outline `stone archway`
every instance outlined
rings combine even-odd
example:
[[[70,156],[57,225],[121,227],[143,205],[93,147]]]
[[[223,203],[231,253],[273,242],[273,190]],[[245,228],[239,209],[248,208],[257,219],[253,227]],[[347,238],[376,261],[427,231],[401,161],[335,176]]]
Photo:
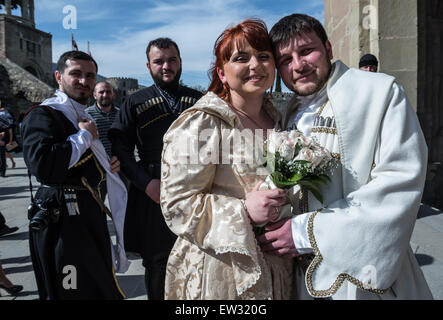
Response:
[[[31,66],[28,66],[24,68],[24,69],[39,79],[41,79],[40,75],[39,74],[36,69]]]

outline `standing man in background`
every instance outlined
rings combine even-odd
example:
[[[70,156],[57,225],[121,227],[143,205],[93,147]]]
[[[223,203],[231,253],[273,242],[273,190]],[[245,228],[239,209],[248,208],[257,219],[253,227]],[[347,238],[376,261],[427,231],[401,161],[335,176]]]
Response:
[[[105,148],[106,151],[110,158],[112,156],[111,143],[108,137],[108,132],[117,116],[120,109],[113,104],[115,98],[115,94],[112,85],[106,81],[102,81],[95,84],[93,96],[96,101],[96,103],[90,107],[85,110],[94,120],[96,124],[99,135],[99,138]]]
[[[364,54],[366,55],[362,56],[359,62],[359,69],[365,71],[373,72],[377,72],[378,70],[378,61],[376,57],[374,55],[370,54]]]
[[[99,136],[99,140],[102,142],[107,154],[111,159],[112,156],[111,143],[108,137],[108,132],[119,112],[119,107],[114,106],[113,102],[115,98],[115,94],[112,85],[106,81],[95,83],[93,96],[96,101],[94,105],[85,110],[93,119],[95,122]],[[106,184],[103,183],[100,188],[100,195],[103,200],[105,200],[107,191]]]
[[[125,250],[140,253],[145,267],[145,280],[149,300],[164,300],[164,287],[166,266],[169,255],[177,236],[168,228],[164,220],[159,203],[160,199],[160,164],[163,145],[163,136],[170,126],[184,110],[190,107],[203,95],[199,92],[181,85],[180,80],[182,65],[179,48],[175,42],[168,38],[159,38],[149,43],[146,51],[147,57],[147,66],[154,81],[154,85],[139,91],[128,97],[123,104],[119,115],[109,132],[109,137],[112,142],[112,152],[121,160],[122,171],[131,182],[128,199],[127,217],[125,223]],[[133,153],[136,144],[140,161],[136,161]]]

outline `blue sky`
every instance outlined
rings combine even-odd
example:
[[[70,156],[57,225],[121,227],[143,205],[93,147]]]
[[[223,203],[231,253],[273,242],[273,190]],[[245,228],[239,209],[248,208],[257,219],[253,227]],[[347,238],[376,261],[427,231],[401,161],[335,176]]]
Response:
[[[166,36],[175,40],[179,45],[183,61],[183,73],[182,78],[185,84],[193,86],[198,84],[206,88],[209,83],[207,72],[213,59],[212,50],[216,38],[227,26],[234,25],[247,18],[256,17],[263,19],[270,29],[282,16],[297,12],[313,15],[322,22],[324,21],[324,0],[305,1],[301,0],[284,1],[280,0],[259,0],[255,1],[241,0],[172,0],[164,1],[142,0],[39,0],[34,2],[36,7],[35,18],[37,28],[53,35],[53,58],[55,62],[60,54],[71,49],[71,33],[73,33],[80,50],[87,51],[87,41],[89,41],[92,55],[98,61],[99,73],[107,77],[136,77],[142,85],[151,85],[152,81],[146,67],[145,49],[149,41],[158,37]],[[63,14],[63,8],[68,5],[75,6],[77,13],[77,29],[64,29],[63,22],[68,14]]]

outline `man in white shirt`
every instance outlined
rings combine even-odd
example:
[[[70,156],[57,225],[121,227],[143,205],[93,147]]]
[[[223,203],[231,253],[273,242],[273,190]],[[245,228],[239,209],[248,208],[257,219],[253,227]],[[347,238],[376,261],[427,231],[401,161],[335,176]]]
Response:
[[[391,76],[350,69],[340,61],[331,64],[333,57],[332,47],[323,26],[314,18],[300,14],[293,14],[282,19],[273,27],[270,33],[278,69],[284,82],[295,94],[282,118],[282,127],[289,129],[297,129],[314,138],[335,157],[339,160],[339,164],[332,174],[330,183],[321,189],[324,198],[323,203],[318,202],[312,195],[308,195],[308,212],[299,212],[294,205],[294,216],[268,227],[268,232],[258,238],[264,251],[287,257],[297,257],[294,272],[294,279],[299,299],[325,298],[342,299],[433,299],[430,291],[409,244],[424,186],[427,161],[427,147],[416,115],[409,103],[402,87]]]

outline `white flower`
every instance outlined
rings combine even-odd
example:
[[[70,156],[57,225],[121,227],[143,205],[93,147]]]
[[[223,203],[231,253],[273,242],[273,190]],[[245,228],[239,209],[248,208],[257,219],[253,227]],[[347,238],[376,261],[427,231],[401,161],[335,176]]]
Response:
[[[288,162],[292,160],[293,159],[295,155],[295,151],[294,144],[287,140],[285,140],[280,146],[278,150],[280,154],[280,155],[284,160]]]
[[[302,135],[300,131],[296,130],[291,130],[288,134],[288,139],[295,145],[297,141],[297,138],[301,136]]]
[[[310,166],[314,168],[318,166],[323,160],[327,155],[325,153],[323,148],[318,148],[313,151],[314,156],[313,160]]]
[[[304,147],[306,148],[302,148],[295,159],[296,160],[300,160],[312,162],[314,157],[314,154],[312,150],[308,148]]]
[[[312,141],[312,139],[308,137],[306,137],[302,135],[301,134],[298,138],[297,136],[297,141],[300,141],[301,142],[303,147],[309,147],[311,145]]]
[[[280,132],[273,131],[269,134],[268,139],[268,152],[273,153],[274,153],[279,150],[279,149],[281,145],[284,141],[286,139],[285,135]]]

